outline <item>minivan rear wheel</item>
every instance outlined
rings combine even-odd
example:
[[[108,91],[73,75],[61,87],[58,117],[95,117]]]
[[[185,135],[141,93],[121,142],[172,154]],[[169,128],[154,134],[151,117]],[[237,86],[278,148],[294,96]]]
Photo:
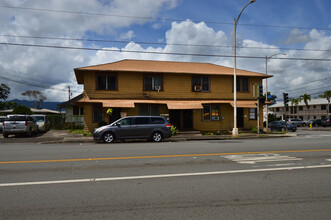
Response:
[[[158,132],[154,132],[152,135],[152,141],[157,142],[163,141],[162,140],[163,138],[162,133]]]
[[[106,132],[103,136],[103,141],[106,143],[112,143],[115,139],[114,135],[110,132]]]

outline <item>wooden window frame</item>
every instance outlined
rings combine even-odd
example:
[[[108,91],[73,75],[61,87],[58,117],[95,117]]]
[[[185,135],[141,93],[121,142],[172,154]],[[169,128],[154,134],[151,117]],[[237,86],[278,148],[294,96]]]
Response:
[[[244,93],[250,93],[250,77],[244,76],[237,76],[236,81],[240,83],[240,90],[237,89],[237,84],[236,86],[237,92]],[[241,79],[243,78],[247,78],[247,84],[248,82],[247,88],[248,86],[248,91],[242,91],[243,86],[242,85],[242,81]],[[232,76],[232,87],[234,87],[234,80]],[[232,88],[232,92],[234,92],[234,88]]]
[[[192,92],[207,92],[205,93],[211,92],[211,83],[210,76],[196,75],[192,75],[191,80],[191,88]],[[202,78],[205,77],[208,79],[208,91],[203,91]],[[199,78],[200,78],[200,85],[193,85],[193,78],[196,78],[194,77]],[[201,88],[201,90],[199,91],[195,91],[194,88],[196,86],[200,86]]]
[[[202,121],[220,121],[220,105],[214,104],[210,104],[208,105],[203,105],[202,114]],[[213,114],[213,109],[211,108],[216,106],[218,110],[218,116],[215,116],[219,118],[216,120],[217,119],[213,119],[212,112]],[[205,107],[209,107],[210,115],[209,114],[209,119],[205,119],[204,114],[204,109]]]
[[[162,82],[161,85],[161,89],[159,91],[164,91],[164,79],[163,74],[143,74],[143,91],[154,92],[158,92],[158,90],[153,89],[149,90],[146,90],[145,87],[145,79],[147,76],[154,77],[152,78],[156,77],[160,77]]]
[[[257,120],[257,108],[249,108],[249,120]],[[254,118],[251,118],[251,109],[254,109]]]
[[[96,90],[101,91],[118,91],[118,74],[116,73],[97,73],[95,78]],[[100,76],[107,76],[105,77],[111,76],[115,76],[116,80],[115,81],[115,89],[99,89],[98,86],[99,86],[98,83],[98,77],[102,77]],[[106,77],[106,82],[108,81]]]

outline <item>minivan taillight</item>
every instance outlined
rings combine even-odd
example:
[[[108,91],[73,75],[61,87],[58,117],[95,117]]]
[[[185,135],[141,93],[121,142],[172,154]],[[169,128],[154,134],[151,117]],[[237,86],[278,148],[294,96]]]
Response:
[[[28,126],[28,122],[26,120],[25,122],[25,126]]]
[[[166,127],[170,128],[171,126],[171,124],[167,124]]]

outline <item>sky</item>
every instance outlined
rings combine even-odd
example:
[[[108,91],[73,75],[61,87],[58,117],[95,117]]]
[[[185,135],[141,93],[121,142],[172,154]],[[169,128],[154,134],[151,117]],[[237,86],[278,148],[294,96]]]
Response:
[[[12,89],[8,99],[28,99],[20,93],[29,90],[39,90],[47,97],[47,101],[67,101],[69,97],[68,86],[73,97],[84,91],[82,85],[78,85],[73,70],[75,68],[113,62],[124,59],[135,59],[169,61],[200,62],[233,67],[234,20],[250,0],[90,0],[0,0],[0,83],[5,83]],[[328,11],[331,7],[331,0],[257,0],[246,8],[239,19],[236,33],[237,41],[237,68],[265,73],[266,57],[272,56],[267,63],[268,71],[273,77],[268,79],[268,91],[278,96],[278,100],[282,100],[282,92],[288,92],[290,98],[296,98],[306,93],[316,97],[325,91],[331,89],[331,17]]]

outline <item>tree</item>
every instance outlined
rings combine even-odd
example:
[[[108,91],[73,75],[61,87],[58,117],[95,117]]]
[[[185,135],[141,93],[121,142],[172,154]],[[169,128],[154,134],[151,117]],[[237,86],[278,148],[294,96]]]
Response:
[[[31,105],[31,107],[34,107],[34,104],[36,104],[36,108],[39,109],[40,109],[43,102],[43,101],[47,99],[40,91],[32,90],[28,90],[22,93],[21,94],[21,95],[26,96],[28,96],[31,102],[32,101],[33,101]]]
[[[307,108],[307,112],[309,109],[308,101],[311,101],[311,96],[310,95],[305,93],[305,94],[300,96],[301,100],[303,100]],[[309,113],[308,116],[309,118]]]
[[[0,99],[5,100],[7,99],[10,92],[10,87],[9,87],[5,84],[1,83],[3,84],[0,84]]]
[[[37,104],[37,109],[41,109],[42,103],[45,102],[43,101],[47,99],[44,95],[40,94],[39,97],[39,99],[36,104]]]
[[[0,107],[1,111],[3,109],[12,109],[16,107],[17,105],[17,103],[15,102],[0,102]]]
[[[326,98],[328,102],[328,106],[327,111],[328,117],[330,115],[330,111],[329,113],[330,107],[330,102],[331,94],[331,90],[329,90],[325,91],[322,95],[319,96],[322,98]]]
[[[300,97],[298,98],[292,98],[290,99],[292,108],[293,110],[293,106],[294,104],[297,108],[297,105],[301,102],[301,98]]]
[[[12,114],[32,114],[32,113],[31,109],[27,107],[22,105],[18,105],[17,108],[16,106],[12,112]]]

